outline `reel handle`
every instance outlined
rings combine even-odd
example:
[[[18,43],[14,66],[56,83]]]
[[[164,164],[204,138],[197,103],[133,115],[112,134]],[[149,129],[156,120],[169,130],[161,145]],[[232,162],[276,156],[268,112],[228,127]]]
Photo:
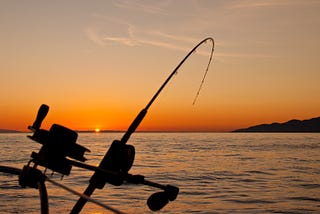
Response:
[[[40,129],[42,122],[46,116],[49,110],[49,106],[48,105],[42,104],[39,109],[35,120],[32,126],[28,126],[28,129],[35,131],[39,129]]]

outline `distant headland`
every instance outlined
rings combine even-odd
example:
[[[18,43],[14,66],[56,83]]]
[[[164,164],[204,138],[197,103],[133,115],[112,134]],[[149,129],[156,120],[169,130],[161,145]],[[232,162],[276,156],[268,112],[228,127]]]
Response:
[[[265,124],[257,125],[246,128],[238,129],[231,132],[320,132],[320,117],[316,117],[318,118],[314,118],[305,120],[298,120],[294,119],[283,123],[277,123],[277,122],[269,124]]]
[[[0,129],[0,133],[20,133],[20,131],[13,130],[5,129]]]

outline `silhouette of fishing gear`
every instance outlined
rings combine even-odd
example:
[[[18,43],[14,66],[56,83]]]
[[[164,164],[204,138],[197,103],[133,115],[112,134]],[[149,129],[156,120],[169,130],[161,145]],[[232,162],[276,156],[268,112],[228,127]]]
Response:
[[[85,152],[90,152],[90,150],[76,143],[78,135],[75,131],[54,123],[49,130],[40,129],[41,125],[49,110],[49,106],[44,104],[40,106],[35,120],[32,126],[27,127],[35,134],[27,137],[43,145],[38,152],[32,152],[30,161],[24,166],[22,170],[10,167],[0,166],[0,172],[9,173],[19,175],[19,183],[21,187],[29,187],[39,189],[39,193],[41,202],[41,213],[48,213],[48,198],[45,183],[47,181],[72,193],[80,197],[70,213],[80,213],[87,201],[94,203],[116,213],[123,213],[123,212],[104,204],[90,197],[97,188],[101,189],[108,183],[116,186],[120,186],[125,182],[135,184],[142,184],[157,188],[163,191],[152,194],[148,199],[147,204],[150,210],[155,211],[162,209],[167,204],[177,198],[179,192],[179,188],[172,185],[164,185],[147,180],[143,175],[133,175],[128,173],[133,164],[135,156],[135,147],[127,144],[132,133],[134,133],[146,115],[148,110],[158,96],[167,84],[177,72],[182,65],[196,50],[200,46],[208,42],[212,42],[212,46],[209,59],[199,87],[193,101],[193,105],[196,103],[208,72],[213,57],[214,47],[214,41],[210,36],[196,45],[183,59],[167,78],[144,108],[138,114],[120,140],[114,140],[100,163],[98,167],[83,163],[87,160],[84,156]],[[89,181],[89,185],[82,194],[48,178],[45,174],[40,171],[36,166],[41,166],[60,173],[63,175],[69,175],[73,166],[93,171],[95,171]]]

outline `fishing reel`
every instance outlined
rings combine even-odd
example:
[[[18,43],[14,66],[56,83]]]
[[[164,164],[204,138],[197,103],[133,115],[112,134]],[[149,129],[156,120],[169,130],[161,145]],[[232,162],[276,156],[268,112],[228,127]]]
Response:
[[[135,156],[135,150],[134,146],[126,144],[122,144],[119,140],[114,140],[99,166],[100,169],[111,171],[116,173],[113,175],[105,176],[105,173],[97,170],[91,178],[89,182],[94,184],[98,189],[103,189],[106,182],[107,182],[113,185],[118,186],[122,185],[127,175],[133,164]]]
[[[48,113],[49,107],[43,103],[39,109],[36,119],[33,124],[34,125],[27,127],[35,133],[31,136],[27,136],[38,143],[42,144],[41,150],[37,153],[33,151],[31,155],[31,160],[35,165],[39,165],[52,170],[53,171],[61,173],[63,175],[69,175],[72,168],[72,165],[67,157],[83,162],[87,160],[84,156],[85,152],[91,152],[87,148],[76,143],[78,135],[77,132],[58,124],[53,124],[49,130],[40,129],[42,122]]]

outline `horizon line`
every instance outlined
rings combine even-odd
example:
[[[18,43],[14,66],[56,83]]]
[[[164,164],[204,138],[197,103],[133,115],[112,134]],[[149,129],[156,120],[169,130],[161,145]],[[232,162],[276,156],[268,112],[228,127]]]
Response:
[[[233,131],[223,131],[205,130],[138,130],[134,132],[143,133],[185,133],[229,133]],[[93,130],[72,130],[78,133],[124,133],[128,130],[101,130],[97,131]],[[23,131],[7,129],[0,129],[0,133],[32,133],[32,131]]]

